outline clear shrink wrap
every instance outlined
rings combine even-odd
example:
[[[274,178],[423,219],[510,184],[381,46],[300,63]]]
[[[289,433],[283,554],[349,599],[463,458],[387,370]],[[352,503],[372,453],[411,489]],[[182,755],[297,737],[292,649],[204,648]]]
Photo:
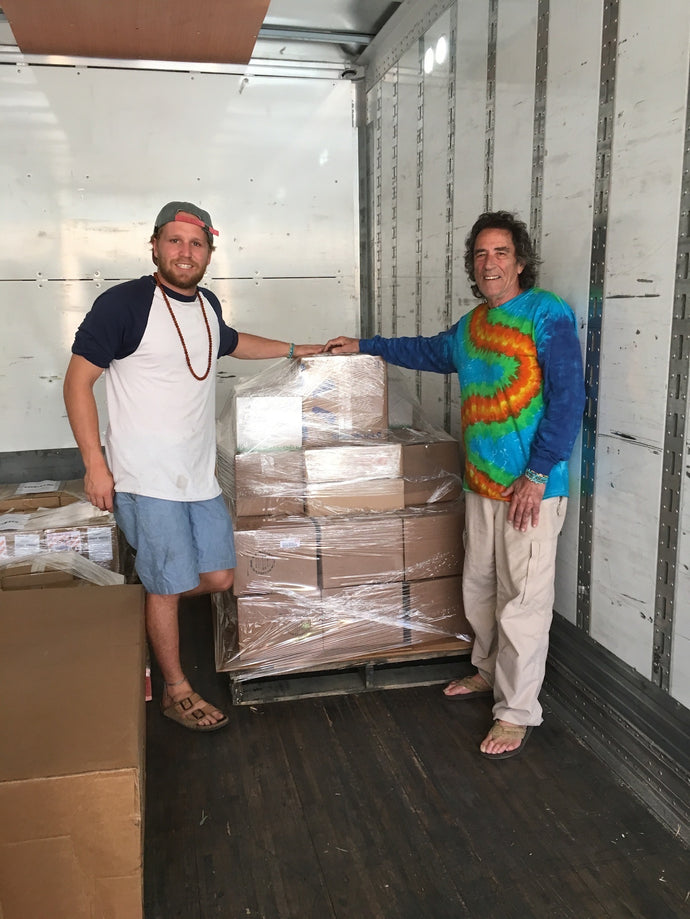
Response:
[[[61,586],[75,587],[88,585],[111,586],[124,584],[125,578],[123,574],[109,570],[101,565],[73,551],[57,551],[24,556],[19,560],[14,558],[0,557],[0,591]]]
[[[115,573],[120,572],[120,557],[118,531],[113,514],[96,508],[86,499],[81,480],[63,482],[55,481],[30,482],[0,486],[0,561],[22,562],[25,558],[61,552],[73,552],[101,567]]]
[[[217,424],[219,481],[234,518],[237,563],[233,591],[213,596],[216,624],[216,667],[241,679],[313,668],[374,655],[468,648],[473,638],[463,612],[460,585],[464,515],[460,451],[457,441],[428,424],[400,374],[377,357],[320,355],[293,361],[283,361],[249,381],[237,385]]]

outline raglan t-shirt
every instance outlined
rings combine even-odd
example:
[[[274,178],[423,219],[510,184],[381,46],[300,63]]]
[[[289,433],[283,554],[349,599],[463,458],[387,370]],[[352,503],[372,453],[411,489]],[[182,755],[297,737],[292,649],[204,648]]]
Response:
[[[112,287],[97,298],[76,333],[72,351],[104,370],[109,420],[105,438],[106,456],[115,481],[115,490],[171,500],[198,501],[214,498],[221,492],[215,474],[215,373],[217,358],[236,350],[238,333],[223,322],[220,303],[214,293],[199,287],[209,331],[197,296],[185,296],[164,288],[183,338],[193,371],[203,377],[209,360],[209,332],[211,337],[209,373],[204,380],[196,380],[190,371],[180,336],[160,291],[150,275]]]
[[[581,353],[573,313],[567,303],[553,293],[535,288],[524,291],[503,305],[491,308],[483,302],[449,329],[433,337],[375,338],[360,340],[360,352],[381,355],[386,361],[410,368],[445,373],[456,371],[459,377],[465,466],[464,489],[498,500],[511,500],[500,493],[529,468],[548,477],[544,498],[568,495],[568,460],[581,425],[585,395]]]

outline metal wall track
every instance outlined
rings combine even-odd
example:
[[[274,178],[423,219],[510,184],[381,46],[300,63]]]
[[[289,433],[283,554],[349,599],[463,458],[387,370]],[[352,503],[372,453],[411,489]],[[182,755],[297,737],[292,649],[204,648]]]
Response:
[[[530,233],[535,251],[539,254],[541,248],[543,203],[543,186],[546,110],[546,100],[548,65],[549,0],[539,0],[538,9],[537,38],[535,78],[535,95],[533,137],[533,151],[530,214]]]
[[[484,196],[484,208],[487,212],[492,209],[493,195],[493,173],[495,130],[496,59],[498,23],[498,0],[490,0],[489,11],[486,96],[485,151]]]
[[[392,337],[397,337],[398,331],[398,310],[399,306],[398,293],[398,224],[397,211],[398,207],[399,139],[399,66],[394,67],[394,76],[392,89],[393,93],[392,129],[393,141],[391,150],[392,164],[391,217],[391,331]]]
[[[373,296],[374,300],[374,314],[376,318],[376,331],[380,336],[383,330],[382,325],[383,318],[382,291],[382,148],[383,144],[382,125],[383,80],[377,84],[374,93],[374,143],[373,184],[374,203],[373,214],[374,219],[373,236],[374,284]]]
[[[586,404],[583,425],[581,463],[581,490],[578,551],[577,625],[589,633],[591,614],[591,568],[593,545],[594,489],[602,323],[611,154],[615,108],[615,89],[618,28],[618,0],[606,0],[603,15],[600,91],[593,215],[593,226],[585,368]]]
[[[447,131],[446,186],[446,244],[444,272],[445,276],[444,303],[444,328],[450,328],[453,322],[453,277],[454,255],[454,210],[455,188],[454,184],[455,166],[456,95],[456,67],[457,5],[451,6],[451,25],[449,35],[449,65]],[[452,395],[452,375],[446,375],[444,381],[444,428],[448,433],[451,429],[452,409],[451,399]]]
[[[374,334],[373,294],[372,289],[373,266],[372,223],[372,168],[373,126],[368,119],[368,96],[362,81],[356,85],[355,98],[355,125],[358,129],[358,183],[359,205],[359,225],[360,301],[361,306],[360,319],[360,336],[369,337]]]
[[[418,69],[419,75],[417,105],[417,137],[415,190],[416,196],[415,221],[415,296],[414,300],[415,330],[415,335],[421,335],[422,331],[423,305],[423,277],[424,269],[423,246],[423,180],[424,146],[424,41],[423,36],[418,39],[418,50],[419,60]],[[422,371],[416,371],[416,396],[421,402],[422,394]]]
[[[654,644],[652,668],[653,679],[661,688],[669,690],[673,634],[673,618],[676,589],[676,577],[679,540],[681,498],[684,478],[686,420],[688,399],[688,376],[690,372],[690,234],[690,84],[686,104],[685,139],[673,315],[672,319],[663,457],[662,486],[659,520],[658,547],[654,623]]]

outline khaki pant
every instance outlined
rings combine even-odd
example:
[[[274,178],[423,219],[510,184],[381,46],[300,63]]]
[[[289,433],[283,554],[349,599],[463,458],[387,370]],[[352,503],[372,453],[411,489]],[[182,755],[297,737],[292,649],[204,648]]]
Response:
[[[557,540],[563,526],[567,504],[567,498],[559,497],[542,500],[538,526],[523,533],[507,522],[508,502],[496,501],[466,492],[465,558],[463,574],[463,597],[466,616],[475,633],[472,662],[486,681],[494,687],[493,718],[521,725],[539,725],[542,721],[542,710],[538,698],[544,676],[553,606]]]

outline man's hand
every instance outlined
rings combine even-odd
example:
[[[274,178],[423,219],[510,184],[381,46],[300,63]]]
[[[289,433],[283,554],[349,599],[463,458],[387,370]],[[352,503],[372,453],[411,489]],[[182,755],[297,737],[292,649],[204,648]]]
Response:
[[[359,339],[342,336],[327,341],[324,351],[336,354],[350,354],[359,353]]]
[[[520,476],[512,485],[502,491],[502,496],[511,497],[510,507],[508,513],[508,522],[512,524],[515,529],[526,532],[530,523],[534,528],[538,525],[541,501],[542,501],[546,486],[532,482],[524,476]]]
[[[296,358],[300,358],[319,354],[324,352],[325,346],[321,344],[295,344],[292,357]]]
[[[114,485],[114,480],[112,474],[104,463],[102,467],[91,472],[87,470],[84,480],[84,485],[85,493],[89,501],[96,507],[102,510],[113,511]]]

